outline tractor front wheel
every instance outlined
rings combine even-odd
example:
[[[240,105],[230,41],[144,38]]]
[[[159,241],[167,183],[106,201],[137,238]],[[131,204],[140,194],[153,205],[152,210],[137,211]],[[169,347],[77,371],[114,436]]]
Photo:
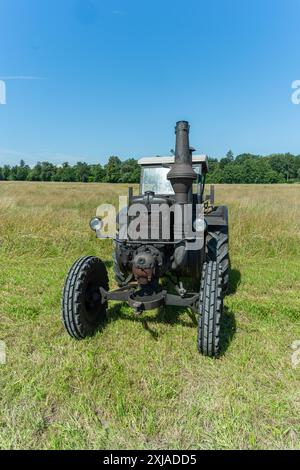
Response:
[[[220,325],[223,308],[222,274],[222,269],[216,261],[209,261],[203,265],[201,284],[200,290],[199,309],[198,338],[198,351],[204,355],[214,357],[219,355],[220,351]]]
[[[106,317],[106,304],[102,303],[100,287],[108,290],[108,276],[106,268],[104,264],[99,258],[90,256],[82,257],[75,261],[70,270],[65,281],[62,299],[62,318],[63,324],[68,334],[75,339],[81,339],[91,335],[97,330],[101,323]]]

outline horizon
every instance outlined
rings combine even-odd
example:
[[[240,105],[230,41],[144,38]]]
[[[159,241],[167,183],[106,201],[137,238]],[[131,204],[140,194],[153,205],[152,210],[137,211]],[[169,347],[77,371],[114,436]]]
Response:
[[[99,164],[103,167],[106,165],[111,157],[118,157],[122,164],[127,161],[132,159],[137,161],[141,158],[154,157],[159,157],[163,155],[141,156],[136,158],[134,157],[123,158],[118,155],[108,155],[105,161],[101,162],[100,161],[94,162],[89,162],[82,159],[75,162],[63,161],[60,163],[56,163],[50,160],[38,160],[30,164],[22,157],[14,163],[10,163],[6,162],[2,163],[0,161],[0,168],[3,168],[5,166],[20,166],[21,161],[32,169],[39,163],[50,163],[58,168],[62,166],[67,163],[71,166],[75,166],[79,163],[85,163],[89,165],[95,165]],[[298,154],[293,154],[289,152],[285,152],[281,153],[280,152],[276,152],[269,154],[255,154],[248,152],[243,152],[237,155],[233,154],[233,160],[235,161],[238,156],[248,155],[252,157],[264,158],[268,158],[279,155],[289,155],[296,158],[300,157],[300,153]],[[226,158],[227,154],[232,150],[230,148],[225,154],[225,155],[217,157],[209,155],[203,154],[210,160],[217,160],[219,163],[221,159]],[[171,152],[168,156],[172,156]]]
[[[0,32],[1,45],[0,81],[3,85],[0,97],[0,166],[18,164],[22,158],[30,167],[43,160],[59,165],[66,161],[73,165],[80,161],[103,166],[111,155],[119,156],[122,161],[131,158],[137,159],[145,155],[168,154],[175,141],[174,128],[177,120],[189,120],[191,127],[190,143],[198,152],[220,160],[231,149],[235,155],[250,153],[265,156],[277,153],[300,154],[299,130],[300,118],[300,72],[297,58],[300,35],[298,24],[300,5],[296,0],[255,0],[247,4],[235,0],[208,2],[192,0],[184,6],[177,0],[140,2],[133,0],[107,2],[86,0],[45,1],[31,0],[12,0],[1,5],[2,26]]]
[[[21,158],[13,164],[9,163],[0,163],[0,168],[3,168],[5,166],[20,166],[22,160],[26,166],[27,164],[32,170],[35,166],[40,163],[50,163],[57,167],[61,167],[66,163],[71,166],[75,166],[79,163],[85,163],[89,165],[95,165],[99,164],[103,167],[106,165],[111,157],[115,157],[119,158],[122,163],[126,162],[128,160],[133,159],[137,161],[141,158],[146,158],[152,156],[143,156],[135,158],[133,157],[123,158],[117,155],[109,155],[104,162],[89,162],[81,159],[75,162],[63,161],[60,163],[56,163],[50,160],[38,160],[31,164],[28,163],[25,159]],[[287,152],[281,153],[277,152],[270,154],[262,155],[264,154],[253,154],[249,152],[243,152],[240,154],[234,155],[234,162],[237,157],[244,155],[248,155],[252,157],[267,158],[278,155],[289,155],[293,157],[299,157],[300,153],[298,154],[294,154]],[[223,156],[217,157],[206,155],[209,160],[217,160],[219,163],[222,158],[226,158],[226,155],[230,150]],[[162,155],[155,155],[154,157],[159,157]],[[172,157],[172,154],[168,155]]]

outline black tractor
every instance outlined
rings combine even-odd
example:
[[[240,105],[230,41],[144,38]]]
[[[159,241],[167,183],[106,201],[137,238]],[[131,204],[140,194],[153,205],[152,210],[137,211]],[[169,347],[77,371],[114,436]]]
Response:
[[[190,310],[199,315],[197,347],[200,353],[210,356],[217,356],[220,352],[220,330],[224,296],[228,290],[230,265],[228,240],[228,209],[224,206],[214,206],[214,191],[212,186],[209,196],[204,195],[205,181],[208,170],[208,161],[205,155],[193,155],[194,150],[189,144],[189,124],[185,121],[178,121],[175,128],[176,138],[175,155],[166,157],[150,157],[139,160],[141,167],[140,191],[138,195],[133,195],[132,187],[128,189],[127,205],[121,210],[116,218],[116,228],[113,257],[115,278],[119,288],[110,291],[107,269],[103,261],[96,257],[90,256],[82,257],[75,261],[68,274],[64,286],[62,302],[62,317],[65,328],[69,335],[77,339],[81,339],[94,333],[105,319],[108,301],[113,300],[127,303],[136,315],[142,315],[144,311],[170,305]],[[91,229],[95,231],[98,238],[105,238],[102,217],[94,217],[90,222]]]

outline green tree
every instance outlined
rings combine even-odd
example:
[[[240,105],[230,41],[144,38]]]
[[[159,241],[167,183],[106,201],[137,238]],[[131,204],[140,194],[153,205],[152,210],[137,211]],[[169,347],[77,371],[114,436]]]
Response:
[[[234,161],[234,156],[232,151],[230,149],[225,156],[227,157],[221,158],[219,165],[220,168],[223,169],[225,168],[225,166]]]
[[[16,180],[20,181],[24,181],[27,180],[28,175],[30,171],[30,167],[27,165],[26,165],[24,160],[22,159],[21,158],[20,165],[16,167]]]
[[[260,157],[262,156],[246,153],[242,153],[244,154],[237,155],[235,159],[235,162],[238,163],[242,163],[246,160],[251,159],[255,159],[262,158],[264,157]]]
[[[282,175],[286,181],[287,182],[291,179],[296,178],[297,174],[296,158],[292,155],[288,153],[284,154],[275,154],[270,156],[269,158],[270,164],[273,170]]]
[[[57,171],[56,175],[57,181],[68,182],[72,182],[76,181],[76,177],[74,167],[71,167],[68,162],[64,162],[61,167],[58,168]]]
[[[230,162],[224,167],[222,177],[223,183],[231,184],[236,183],[236,184],[241,183],[242,183],[245,175],[244,176],[243,166],[239,165],[234,162]]]
[[[41,180],[44,181],[53,181],[55,180],[56,166],[53,164],[49,162],[45,161],[46,162],[42,162],[41,167]]]
[[[105,171],[103,167],[99,164],[94,164],[96,165],[91,165],[91,171],[92,181],[97,182],[103,182],[105,178]]]
[[[41,176],[42,166],[41,162],[37,162],[37,163],[29,172],[27,179],[31,181],[41,181]]]
[[[135,159],[132,158],[125,161],[121,164],[121,177],[120,181],[124,183],[138,183],[140,180],[140,172],[141,174],[140,166]]]
[[[232,151],[233,150],[229,150],[226,155],[227,160],[230,162],[234,161],[234,155]]]
[[[10,176],[11,168],[10,166],[6,164],[6,165],[3,166],[2,172],[4,180],[9,180]]]
[[[108,182],[113,183],[117,183],[121,181],[121,170],[122,166],[121,161],[117,156],[111,156],[108,161],[104,168],[105,168],[105,181]]]
[[[90,169],[88,164],[83,162],[77,162],[77,163],[74,167],[76,181],[81,182],[88,182],[89,180],[90,173]]]

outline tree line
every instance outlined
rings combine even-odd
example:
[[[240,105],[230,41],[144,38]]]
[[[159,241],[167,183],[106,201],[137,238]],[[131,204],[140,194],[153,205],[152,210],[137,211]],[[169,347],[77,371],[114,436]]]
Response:
[[[47,161],[38,162],[35,166],[31,167],[21,160],[19,165],[5,165],[0,168],[0,180],[23,181],[92,182],[123,183],[138,183],[140,178],[140,168],[136,160],[132,158],[122,161],[116,156],[110,156],[106,165],[94,164],[88,164],[80,161],[73,166],[66,162],[61,165],[56,165]],[[225,157],[220,159],[209,157],[209,173],[207,177],[207,183],[257,183],[285,183],[300,182],[300,155],[284,154],[274,154],[267,156],[263,156],[244,153],[235,157],[230,150]]]
[[[39,162],[32,168],[26,164],[24,160],[21,160],[19,165],[12,166],[6,165],[0,168],[0,180],[23,181],[39,181],[74,182],[85,182],[130,183],[135,183],[139,182],[140,174],[140,168],[136,160],[132,158],[122,162],[117,156],[111,156],[106,164],[103,166],[99,164],[88,164],[84,162],[79,162],[71,166],[67,161],[61,165],[55,165],[47,161]]]
[[[290,183],[300,181],[300,155],[293,155],[289,153],[281,154],[272,154],[268,156],[255,155],[246,153],[238,155],[235,159],[231,150],[224,158],[218,159],[209,158],[209,172],[207,181],[213,183],[225,183],[229,184],[234,183],[262,184],[275,183]]]

